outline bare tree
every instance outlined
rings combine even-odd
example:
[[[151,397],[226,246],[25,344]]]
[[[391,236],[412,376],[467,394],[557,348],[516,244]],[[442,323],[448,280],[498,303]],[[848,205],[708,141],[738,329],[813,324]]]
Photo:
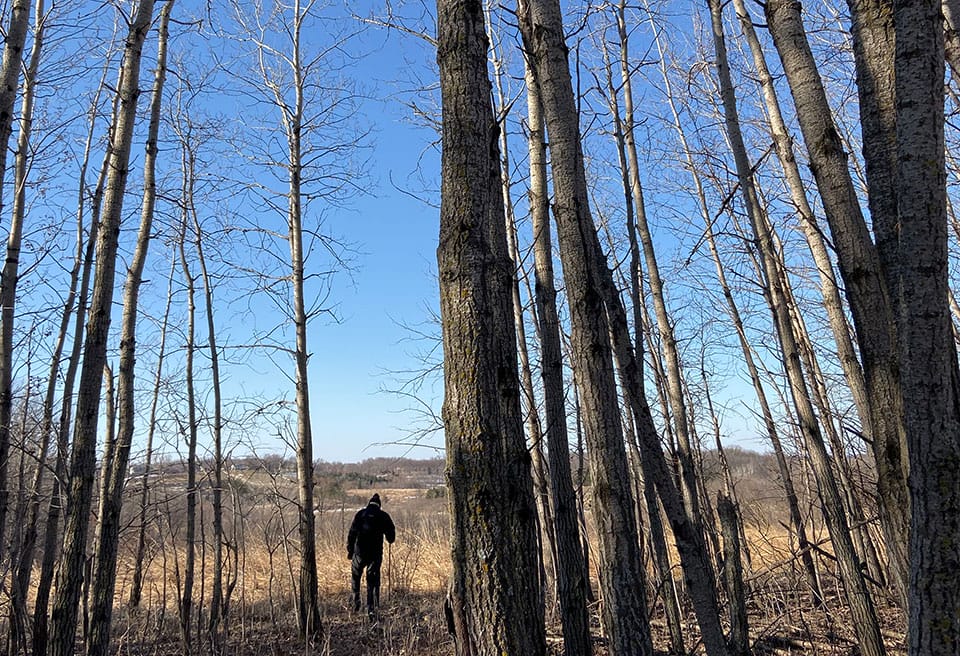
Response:
[[[34,12],[35,17],[34,38],[28,63],[25,67],[14,172],[14,199],[5,260],[0,280],[0,308],[0,395],[0,406],[4,403],[3,389],[9,389],[12,364],[13,336],[20,254],[23,224],[26,211],[26,186],[31,157],[31,139],[37,77],[47,17],[43,0],[37,0]],[[25,650],[26,603],[35,545],[41,493],[52,426],[52,409],[58,360],[56,356],[44,401],[44,418],[41,424],[42,433],[37,451],[37,466],[31,490],[30,518],[26,523],[19,556],[11,582],[10,627],[9,650]],[[3,490],[5,483],[0,473],[0,549],[3,544],[4,505]],[[61,351],[65,338],[66,320],[63,320],[55,349]],[[0,469],[6,467],[7,456],[0,454]],[[0,423],[5,425],[10,419],[4,420],[4,410],[0,407]],[[0,425],[0,443],[3,439],[4,428]]]
[[[283,219],[284,228],[271,232],[269,237],[286,247],[287,254],[277,259],[284,267],[263,273],[274,300],[293,333],[293,345],[276,344],[293,359],[297,429],[300,566],[298,601],[298,622],[305,635],[318,638],[322,631],[317,590],[314,514],[313,443],[308,368],[310,363],[309,324],[316,317],[331,310],[328,300],[331,273],[347,266],[345,246],[325,231],[318,205],[334,206],[362,192],[363,165],[354,159],[363,147],[366,135],[355,120],[357,93],[347,75],[342,74],[348,64],[343,60],[347,33],[329,32],[322,44],[306,36],[324,31],[319,22],[322,4],[314,0],[289,2],[270,2],[252,9],[235,1],[233,14],[243,39],[253,47],[252,56],[256,62],[254,74],[236,73],[273,116],[267,119],[280,129],[281,140],[265,139],[253,147],[283,190],[256,184],[254,191],[272,214]],[[318,273],[309,267],[312,258],[328,257],[327,273]]]
[[[572,326],[572,349],[575,379],[583,405],[583,419],[591,466],[592,488],[600,533],[600,579],[604,596],[603,623],[612,654],[649,654],[653,649],[646,609],[645,582],[619,406],[610,342],[611,320],[607,313],[624,312],[616,293],[616,307],[610,305],[612,280],[601,254],[589,206],[582,150],[559,3],[535,1],[518,6],[521,32],[541,96],[550,146],[554,191],[554,208]],[[629,337],[618,332],[627,325],[618,323],[614,329],[619,338]],[[635,365],[633,346],[629,345],[630,364]]]
[[[102,511],[98,518],[98,541],[96,546],[92,588],[94,597],[90,636],[86,652],[93,656],[104,656],[109,650],[120,525],[120,518],[135,420],[134,386],[139,293],[153,231],[152,227],[156,200],[156,166],[163,87],[165,79],[169,20],[175,0],[167,0],[160,13],[157,62],[150,106],[150,115],[144,164],[144,189],[137,243],[124,285],[123,312],[121,321],[120,358],[118,377],[118,435],[111,461],[103,464],[107,482],[101,502]]]
[[[180,222],[177,243],[180,264],[186,289],[187,321],[185,328],[185,356],[184,369],[187,410],[186,426],[180,426],[187,440],[186,505],[185,530],[186,552],[184,559],[184,571],[178,606],[182,649],[186,655],[191,653],[192,635],[191,619],[193,615],[197,541],[196,536],[198,495],[197,466],[198,418],[194,366],[196,350],[196,278],[191,269],[191,262],[187,255],[187,239],[194,180],[189,163],[189,148],[185,142],[181,142],[181,193]]]
[[[948,274],[944,139],[943,33],[939,2],[912,3],[894,0],[897,178],[899,241],[892,267],[898,274],[900,285],[898,334],[907,439],[910,462],[911,517],[908,646],[911,653],[938,656],[960,652],[960,514],[960,406],[960,375],[947,300]]]
[[[83,571],[82,563],[85,550],[95,468],[96,431],[99,420],[100,392],[99,381],[105,361],[114,288],[118,240],[139,89],[139,77],[142,47],[150,28],[153,11],[153,0],[141,0],[131,23],[125,51],[120,86],[118,94],[121,104],[111,136],[110,167],[105,189],[97,247],[96,270],[84,348],[84,357],[78,390],[76,419],[69,474],[69,492],[61,563],[58,573],[51,627],[53,656],[66,656],[73,653],[77,614]]]
[[[73,392],[80,366],[84,336],[84,319],[94,262],[104,186],[110,159],[110,149],[106,150],[93,191],[88,234],[84,234],[87,196],[89,192],[86,177],[101,95],[107,87],[105,80],[110,66],[106,63],[89,111],[89,126],[79,173],[76,216],[76,248],[67,297],[61,321],[61,332],[65,337],[72,318],[74,324],[71,346],[64,374],[60,412],[56,426],[56,461],[43,541],[43,553],[34,605],[32,653],[41,655],[46,653],[49,633],[48,626],[48,607],[58,554],[59,526],[65,498],[64,488],[67,481],[67,462],[72,414]],[[51,404],[60,364],[58,360],[51,364]],[[115,96],[112,115],[116,115],[118,104]]]
[[[7,473],[10,444],[10,432],[12,417],[12,364],[14,305],[22,228],[22,217],[19,222],[13,217],[7,239],[6,257],[0,284],[3,311],[0,315],[0,551],[4,551],[4,539],[8,502],[8,486]],[[30,0],[16,0],[10,4],[10,17],[5,36],[5,42],[0,71],[0,212],[3,207],[3,182],[5,177],[8,145],[13,129],[14,111],[22,65],[22,53],[29,28],[31,4]]]
[[[848,605],[855,620],[855,629],[863,654],[882,656],[885,652],[874,605],[851,540],[847,518],[803,374],[800,349],[789,312],[789,297],[785,290],[776,261],[775,244],[754,184],[752,169],[741,132],[739,115],[727,57],[720,1],[709,0],[712,29],[726,130],[733,153],[740,190],[751,225],[764,278],[765,293],[775,324],[791,394],[817,483],[825,520],[837,557]]]
[[[134,568],[128,600],[129,606],[135,608],[140,605],[144,581],[146,546],[146,537],[148,525],[147,517],[149,505],[150,482],[154,453],[154,444],[165,361],[167,354],[167,341],[174,295],[173,290],[177,260],[175,253],[171,260],[166,299],[163,315],[160,321],[160,338],[148,420],[143,468],[140,485],[137,542],[134,563]]]
[[[543,114],[539,90],[529,60],[525,58],[525,77],[527,89],[530,177],[529,201],[534,239],[535,294],[541,351],[541,375],[543,383],[545,426],[544,430],[547,442],[557,550],[557,585],[565,652],[571,656],[588,656],[592,651],[587,602],[589,583],[581,542],[577,511],[578,507],[571,470],[565,399],[560,327],[557,307],[548,198],[547,161]]]
[[[438,256],[444,348],[445,394],[443,414],[446,435],[453,571],[447,605],[447,620],[460,656],[543,655],[546,649],[543,613],[537,582],[523,583],[537,576],[536,508],[520,410],[516,344],[511,303],[512,265],[508,256],[496,125],[490,100],[491,87],[486,68],[488,42],[481,5],[442,0],[438,2],[438,57],[443,105],[442,150],[441,229]]]
[[[881,268],[879,244],[875,246],[863,216],[847,164],[848,159],[831,113],[822,82],[805,33],[798,5],[774,0],[765,5],[766,17],[793,96],[799,122],[831,232],[855,327],[869,398],[873,443],[882,509],[887,508],[888,534],[897,538],[890,543],[890,549],[903,548],[907,520],[906,463],[903,427],[903,408],[900,388],[895,315],[888,279]],[[881,242],[882,232],[893,228],[889,221],[879,215],[872,217]],[[895,554],[891,560],[894,564],[903,557]]]

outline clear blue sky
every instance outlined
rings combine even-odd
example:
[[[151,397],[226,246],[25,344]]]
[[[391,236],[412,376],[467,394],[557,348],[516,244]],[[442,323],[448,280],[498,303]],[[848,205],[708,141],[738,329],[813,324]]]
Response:
[[[384,390],[395,389],[406,375],[394,373],[421,368],[418,353],[430,347],[428,340],[418,340],[405,325],[439,334],[439,326],[430,327],[430,308],[437,306],[436,252],[438,233],[439,148],[433,143],[438,137],[432,130],[414,125],[404,101],[409,99],[411,67],[427,66],[435,55],[421,39],[371,27],[361,42],[365,55],[356,72],[372,97],[364,104],[364,114],[374,127],[369,195],[354,199],[351,210],[331,217],[331,229],[355,245],[358,253],[352,277],[340,276],[333,294],[339,305],[340,324],[319,317],[311,328],[311,386],[315,456],[330,461],[348,461],[387,455],[436,456],[435,448],[411,448],[406,445],[411,432],[423,427],[416,414],[405,411],[417,403]],[[423,389],[424,398],[439,407],[439,390]],[[442,447],[441,433],[423,442],[428,447]]]
[[[315,457],[329,461],[350,461],[379,456],[434,456],[437,451],[400,444],[425,425],[416,409],[422,401],[439,413],[442,380],[419,390],[420,401],[388,393],[425,366],[418,355],[435,347],[440,327],[430,324],[436,307],[435,252],[438,234],[439,151],[435,129],[415,124],[408,102],[417,101],[428,113],[439,112],[434,49],[428,42],[399,30],[361,25],[344,14],[383,15],[384,2],[361,0],[346,7],[318,7],[328,22],[311,27],[309,47],[321,47],[337,29],[363,32],[348,43],[356,62],[338,71],[359,81],[365,94],[356,121],[371,128],[369,175],[358,182],[364,191],[341,207],[317,206],[325,219],[324,230],[354,246],[353,271],[334,275],[329,303],[336,307],[339,322],[317,316],[309,330],[311,403]],[[221,122],[229,130],[261,136],[236,145],[219,134],[206,145],[206,166],[214,172],[205,181],[211,198],[201,219],[211,231],[230,219],[283,233],[283,216],[251,198],[250,183],[269,179],[244,150],[251,142],[277,160],[284,144],[255,74],[251,74],[250,40],[211,34],[221,27],[206,14],[208,3],[182,0],[176,4],[167,94],[172,117],[176,90],[209,74],[197,117]],[[61,86],[43,87],[35,127],[55,164],[38,185],[24,262],[33,257],[43,262],[23,284],[26,308],[32,303],[45,313],[62,306],[65,271],[59,266],[72,256],[72,227],[79,156],[62,158],[62,143],[75,154],[82,150],[88,102],[97,83],[114,26],[113,11],[94,11],[82,3],[58,6],[59,17],[48,58],[41,68],[41,84],[57,81]],[[227,231],[220,272],[228,272],[237,260],[247,265],[240,291],[220,289],[215,303],[219,343],[235,357],[224,367],[227,401],[293,399],[292,362],[282,356],[270,362],[241,349],[284,321],[274,305],[251,294],[260,254],[272,251],[274,272],[284,270],[282,242],[274,240],[265,251]],[[173,239],[162,233],[151,248],[148,278],[142,291],[137,385],[146,394],[151,389],[158,335],[155,322],[162,312]],[[664,175],[664,166],[676,166],[674,151],[660,162],[655,143],[648,167],[654,184],[649,199],[666,198],[664,203],[650,202],[663,225],[653,227],[664,237],[663,262],[684,262],[690,251],[681,241],[700,239],[696,226],[684,238],[676,187],[686,175]],[[171,337],[167,376],[176,388],[162,409],[167,453],[182,448],[182,413],[183,332]],[[162,177],[168,195],[159,205],[166,230],[178,222],[179,150],[168,123],[161,143]],[[274,452],[283,450],[272,416],[261,425],[230,422],[230,449]],[[134,150],[121,247],[123,257],[129,256],[136,231],[138,202],[142,191],[143,124],[141,120]],[[590,152],[598,179],[598,207],[607,195],[609,215],[615,218],[623,203],[607,152]],[[394,18],[413,30],[433,33],[432,1],[396,1]],[[518,137],[522,75],[508,81],[507,97],[519,99],[507,127]],[[208,360],[202,360],[197,382],[207,416],[211,414]],[[142,88],[146,91],[154,64],[156,38],[153,34],[146,49]],[[520,56],[512,29],[507,27],[503,47],[514,69]],[[91,162],[95,169],[102,155],[107,116],[103,113]],[[689,294],[682,281],[690,272],[682,270],[670,281],[673,294]],[[180,279],[174,321],[181,330],[185,303]],[[216,18],[229,24],[229,7],[218,5]],[[313,271],[326,267],[322,255],[307,265]],[[50,258],[43,247],[54,241],[60,253]],[[426,445],[441,448],[443,435],[435,434]],[[610,141],[594,132],[593,148]],[[664,132],[655,124],[649,134],[663,140]],[[293,344],[290,334],[277,338],[285,348]],[[247,76],[244,83],[228,76],[238,70]],[[284,182],[273,181],[276,192],[282,198]],[[521,153],[513,154],[513,166],[523,165]],[[643,92],[655,99],[655,83]],[[204,340],[205,328],[198,327],[198,341]],[[118,268],[118,290],[125,267]],[[115,58],[106,79],[115,75]],[[114,329],[120,326],[117,302]],[[686,302],[678,307],[693,316]],[[210,442],[207,426],[201,439]],[[64,115],[74,119],[64,128]]]

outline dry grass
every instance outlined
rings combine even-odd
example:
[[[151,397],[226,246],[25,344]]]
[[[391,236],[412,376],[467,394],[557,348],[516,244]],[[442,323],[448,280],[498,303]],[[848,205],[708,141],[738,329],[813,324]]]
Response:
[[[240,483],[232,485],[232,512],[226,526],[229,543],[240,547],[228,550],[229,579],[236,582],[231,597],[226,653],[247,656],[303,653],[333,656],[434,656],[452,653],[452,642],[444,627],[442,602],[450,570],[448,527],[446,502],[422,489],[377,489],[397,526],[397,542],[384,553],[381,616],[376,624],[350,609],[349,563],[346,557],[346,534],[355,512],[366,502],[371,490],[347,490],[344,497],[320,500],[317,521],[318,578],[325,632],[323,642],[311,645],[298,638],[294,595],[299,559],[291,482],[249,473]],[[856,653],[851,624],[828,556],[819,556],[828,601],[824,608],[812,610],[788,531],[775,518],[779,508],[769,504],[760,511],[747,508],[745,531],[752,559],[747,576],[752,644],[754,654],[787,654],[848,655]],[[115,624],[116,654],[161,656],[181,653],[177,614],[178,577],[184,561],[183,532],[173,528],[181,519],[161,515],[151,529],[143,603],[134,611],[125,606],[132,577],[134,532],[128,531],[121,546]],[[902,615],[879,593],[887,642],[892,654],[903,653]],[[198,554],[196,599],[209,598],[211,571],[210,528],[201,531],[205,546]],[[668,644],[662,603],[652,599],[651,622],[657,647],[665,650]],[[690,607],[685,609],[687,649],[697,651],[696,623]],[[562,654],[555,611],[549,626],[551,653]],[[605,653],[598,620],[599,604],[592,606],[597,655]],[[205,608],[201,605],[195,635],[204,636]],[[675,579],[681,581],[679,567],[674,568]],[[811,537],[822,538],[814,525]]]

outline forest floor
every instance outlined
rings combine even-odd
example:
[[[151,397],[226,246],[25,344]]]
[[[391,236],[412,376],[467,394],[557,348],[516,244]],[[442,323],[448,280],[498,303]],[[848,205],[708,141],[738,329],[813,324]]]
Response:
[[[291,613],[270,619],[249,617],[228,639],[224,653],[233,656],[285,656],[298,654],[322,656],[441,656],[454,654],[453,640],[446,630],[443,611],[443,593],[385,592],[380,613],[375,622],[368,619],[365,611],[353,612],[348,590],[346,584],[338,597],[328,595],[323,599],[324,635],[322,641],[308,645],[297,635],[295,619]],[[759,656],[814,655],[819,656],[855,656],[859,654],[851,620],[835,589],[822,608],[816,609],[800,602],[785,606],[777,604],[763,606],[750,602],[750,653]],[[149,636],[142,625],[134,631],[128,623],[127,630],[114,641],[117,656],[172,656],[184,653],[174,630]],[[885,607],[880,609],[884,639],[889,655],[906,654],[901,613],[895,608]],[[658,656],[668,656],[669,640],[661,607],[655,607],[651,619],[654,643]],[[695,617],[688,608],[684,624],[685,653],[704,653],[698,641]],[[562,639],[559,625],[552,621],[548,627],[548,652],[550,656],[563,656]],[[598,606],[592,606],[592,627],[595,656],[606,656],[607,652],[599,627]],[[201,647],[197,653],[210,653]]]

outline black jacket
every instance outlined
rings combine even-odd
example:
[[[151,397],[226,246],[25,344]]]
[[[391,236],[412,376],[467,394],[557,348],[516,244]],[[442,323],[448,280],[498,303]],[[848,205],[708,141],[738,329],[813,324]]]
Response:
[[[383,550],[383,539],[392,544],[395,539],[395,527],[389,514],[382,510],[374,502],[356,514],[349,531],[347,542],[347,550],[350,557],[357,553],[364,562],[382,558]]]

